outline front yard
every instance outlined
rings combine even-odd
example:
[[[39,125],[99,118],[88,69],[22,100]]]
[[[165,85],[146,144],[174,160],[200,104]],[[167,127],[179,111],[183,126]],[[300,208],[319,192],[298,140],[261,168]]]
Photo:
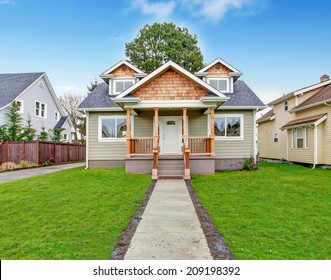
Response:
[[[301,166],[266,163],[262,163],[258,171],[239,171],[219,172],[214,176],[193,176],[192,185],[197,193],[199,199],[211,217],[221,235],[236,259],[331,259],[331,170],[312,170]]]
[[[109,259],[116,243],[134,213],[140,205],[142,200],[146,197],[145,192],[150,184],[150,175],[137,175],[125,174],[123,169],[93,170],[85,170],[82,167],[4,184],[0,184],[0,259]]]

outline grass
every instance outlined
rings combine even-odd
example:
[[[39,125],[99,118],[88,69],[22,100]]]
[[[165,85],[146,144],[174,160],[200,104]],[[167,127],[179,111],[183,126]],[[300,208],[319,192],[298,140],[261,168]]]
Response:
[[[261,163],[260,169],[256,171],[234,171],[218,172],[215,176],[199,175],[193,176],[192,184],[199,198],[232,252],[236,259],[300,259],[331,259],[331,171],[318,169],[312,170],[301,166],[269,163]]]
[[[125,174],[123,169],[109,169],[87,170],[80,168],[73,169],[17,181],[0,185],[0,259],[109,259],[113,249],[132,216],[146,196],[145,192],[151,183],[150,175],[139,175]]]

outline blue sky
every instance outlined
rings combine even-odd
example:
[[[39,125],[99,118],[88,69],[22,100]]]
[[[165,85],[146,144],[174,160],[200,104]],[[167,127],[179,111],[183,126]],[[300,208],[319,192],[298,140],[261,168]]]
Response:
[[[125,43],[130,42],[144,25],[156,22],[173,22],[179,26],[188,28],[190,32],[198,36],[200,47],[204,56],[204,62],[209,63],[219,56],[244,73],[242,78],[257,94],[264,102],[268,102],[283,94],[318,82],[321,75],[325,73],[331,75],[331,38],[330,34],[331,20],[329,13],[331,6],[331,1],[327,0],[195,0],[98,0],[91,1],[70,0],[0,0],[0,73],[46,71],[58,96],[69,90],[76,90],[84,94],[87,85],[104,71],[125,57]]]

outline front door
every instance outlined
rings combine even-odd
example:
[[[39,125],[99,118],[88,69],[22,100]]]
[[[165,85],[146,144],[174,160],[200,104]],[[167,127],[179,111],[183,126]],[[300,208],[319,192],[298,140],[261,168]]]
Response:
[[[173,117],[160,117],[160,150],[161,154],[179,154],[181,153],[181,149],[182,141],[181,142],[182,134],[182,117],[175,116]]]

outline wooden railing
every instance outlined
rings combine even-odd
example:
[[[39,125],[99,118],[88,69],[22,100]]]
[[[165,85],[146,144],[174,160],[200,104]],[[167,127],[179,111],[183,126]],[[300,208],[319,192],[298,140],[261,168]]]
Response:
[[[130,155],[152,155],[153,153],[153,149],[155,145],[154,137],[134,137],[129,139],[130,143]]]
[[[211,137],[187,137],[187,148],[189,148],[192,155],[193,154],[210,155],[211,153]]]

